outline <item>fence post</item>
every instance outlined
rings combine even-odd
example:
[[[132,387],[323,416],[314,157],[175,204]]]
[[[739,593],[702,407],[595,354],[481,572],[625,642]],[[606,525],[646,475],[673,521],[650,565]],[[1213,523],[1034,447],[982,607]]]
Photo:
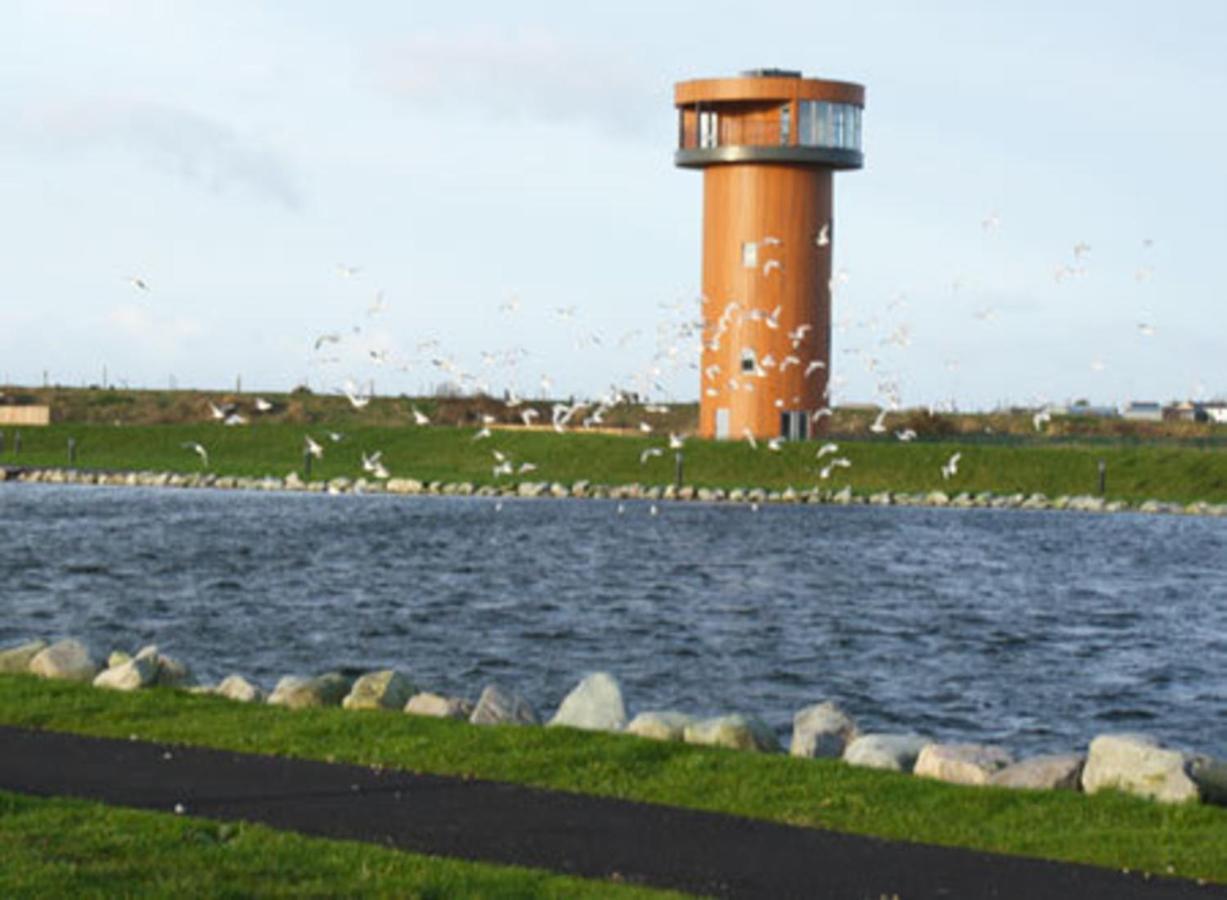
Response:
[[[679,449],[675,455],[675,486],[679,491],[683,485],[683,452]]]
[[[1098,491],[1101,496],[1105,495],[1106,483],[1106,476],[1107,466],[1106,461],[1102,459],[1098,461]]]
[[[69,437],[67,441],[68,460],[70,466],[75,466],[76,460],[77,443],[75,437]]]

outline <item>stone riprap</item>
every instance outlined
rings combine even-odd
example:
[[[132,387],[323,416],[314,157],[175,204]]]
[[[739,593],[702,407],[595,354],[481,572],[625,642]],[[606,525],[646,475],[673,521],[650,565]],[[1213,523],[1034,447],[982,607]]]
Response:
[[[507,690],[496,684],[489,684],[482,692],[469,720],[472,724],[483,725],[505,724],[526,725],[536,725],[541,722],[531,704],[518,692]]]
[[[913,734],[895,734],[872,733],[859,736],[850,742],[843,755],[844,761],[852,765],[907,773],[911,773],[922,749],[933,741],[929,738]]]
[[[14,646],[0,651],[0,674],[17,674],[29,672],[31,660],[48,646],[44,640],[36,640]]]
[[[1116,790],[1149,798],[1166,803],[1180,803],[1199,799],[1199,791],[1196,783],[1189,775],[1190,760],[1179,750],[1163,747],[1154,736],[1132,733],[1100,735],[1091,741],[1082,775],[1082,788],[1089,795],[1104,790]]]
[[[772,730],[759,719],[738,714],[733,714],[694,721],[683,729],[683,739],[686,743],[740,750],[774,753],[780,750],[778,739]]]
[[[603,671],[586,676],[565,698],[548,724],[552,726],[564,726],[587,730],[618,732],[624,729],[627,723],[627,716],[620,686],[613,676]]]
[[[285,706],[292,709],[339,706],[352,687],[352,679],[338,673],[328,673],[317,677],[285,676],[278,682],[268,700],[269,704]]]
[[[339,477],[324,481],[304,481],[296,471],[281,477],[224,476],[212,473],[108,472],[75,469],[15,467],[0,467],[0,480],[33,483],[267,491],[288,491],[331,494],[369,493],[374,494],[542,498],[570,498],[660,500],[679,502],[770,504],[806,503],[811,504],[950,507],[1037,510],[1064,510],[1087,513],[1141,512],[1146,514],[1227,517],[1227,504],[1202,501],[1179,503],[1150,499],[1135,504],[1091,495],[1062,495],[1050,498],[1041,493],[999,495],[989,492],[950,494],[944,491],[910,492],[879,491],[869,494],[856,494],[849,485],[835,492],[821,487],[768,490],[760,488],[715,488],[690,485],[601,485],[582,480],[570,484],[544,481],[521,481],[479,486],[469,482],[424,482],[408,477],[391,478],[385,481]]]
[[[354,683],[350,691],[342,701],[342,706],[347,709],[387,709],[402,710],[417,690],[410,680],[403,674],[394,670],[384,670],[361,675]]]
[[[856,723],[832,701],[825,701],[802,709],[794,715],[792,738],[789,751],[792,756],[842,758],[847,746],[858,734]]]
[[[443,696],[435,693],[423,692],[414,695],[406,704],[404,711],[409,714],[461,720],[468,720],[474,709],[474,705],[465,699]]]
[[[923,747],[917,758],[913,771],[915,775],[963,785],[987,785],[991,775],[1015,762],[1009,752],[997,746],[964,743],[960,744],[943,744],[933,743]]]
[[[1166,747],[1151,735],[1103,734],[1091,741],[1087,754],[1056,754],[1015,761],[1004,748],[975,744],[941,744],[919,734],[857,734],[854,721],[831,700],[799,710],[794,717],[793,754],[806,757],[835,756],[839,746],[846,764],[914,774],[958,784],[1045,790],[1116,790],[1170,803],[1197,801],[1227,804],[1227,762]],[[524,696],[492,683],[484,689],[476,706],[464,699],[415,690],[407,675],[384,669],[355,679],[334,671],[314,678],[287,676],[280,680],[266,702],[294,709],[330,706],[469,720],[473,724],[540,725],[534,709]],[[701,719],[676,711],[645,711],[626,724],[621,688],[613,676],[602,672],[587,676],[564,699],[550,724],[626,733],[641,737],[754,752],[778,752],[780,747],[774,731],[757,718],[738,714]],[[99,673],[87,646],[69,638],[49,646],[41,640],[0,648],[0,674],[21,674],[20,662],[26,662],[26,672],[49,678],[71,678],[114,690],[135,690],[161,684],[241,702],[264,702],[263,691],[235,673],[214,687],[192,686],[188,667],[149,644],[132,656],[122,652],[111,653],[108,667]]]
[[[89,650],[81,642],[74,639],[65,639],[57,642],[43,649],[33,656],[29,663],[29,672],[47,678],[91,682],[98,672],[100,668],[90,655]]]
[[[646,711],[638,714],[626,727],[626,733],[652,739],[666,741],[683,741],[686,728],[696,723],[697,719],[693,716],[678,711]]]
[[[992,774],[987,781],[989,785],[1021,789],[1044,790],[1079,790],[1082,771],[1086,757],[1080,754],[1052,754],[1025,759],[1007,766]]]

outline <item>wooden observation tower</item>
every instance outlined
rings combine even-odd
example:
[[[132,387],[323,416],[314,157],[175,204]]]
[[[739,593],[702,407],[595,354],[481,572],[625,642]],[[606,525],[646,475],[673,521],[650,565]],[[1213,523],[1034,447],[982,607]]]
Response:
[[[765,69],[746,72],[739,77],[685,81],[675,85],[675,105],[679,112],[678,167],[704,169],[702,311],[704,323],[700,401],[700,436],[724,439],[783,437],[802,441],[819,431],[825,419],[815,414],[827,404],[830,364],[833,171],[863,166],[861,121],[865,89],[853,83],[803,78],[799,72]]]

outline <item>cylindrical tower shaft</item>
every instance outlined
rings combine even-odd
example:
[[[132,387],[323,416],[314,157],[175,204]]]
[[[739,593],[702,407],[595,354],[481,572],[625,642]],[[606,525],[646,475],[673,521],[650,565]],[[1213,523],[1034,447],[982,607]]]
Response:
[[[702,283],[704,320],[700,404],[700,436],[724,439],[781,437],[796,440],[813,436],[826,421],[830,359],[832,215],[833,171],[862,167],[861,133],[864,87],[853,83],[801,78],[800,73],[771,69],[750,71],[736,78],[694,80],[677,84],[674,101],[679,113],[677,165],[704,169],[704,206]]]
[[[700,434],[707,437],[806,437],[815,412],[825,405],[830,339],[832,173],[829,169],[757,163],[713,166],[704,170],[702,392]]]

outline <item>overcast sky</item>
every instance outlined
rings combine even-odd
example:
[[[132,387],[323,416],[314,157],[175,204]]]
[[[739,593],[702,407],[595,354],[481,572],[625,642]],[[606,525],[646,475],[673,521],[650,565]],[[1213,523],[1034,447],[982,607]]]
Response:
[[[676,333],[698,317],[702,175],[674,168],[673,82],[771,65],[866,84],[865,169],[836,175],[835,267],[847,275],[834,300],[836,400],[871,401],[883,382],[896,382],[905,405],[954,402],[961,408],[1088,397],[1097,402],[1227,395],[1227,342],[1222,325],[1227,237],[1227,2],[1055,2],[667,3],[486,3],[0,0],[0,380],[26,384],[99,382],[155,387],[182,386],[283,390],[305,382],[320,391],[374,379],[378,393],[417,392],[460,377],[526,393],[594,395],[617,383],[680,401],[698,397],[697,347]]]

